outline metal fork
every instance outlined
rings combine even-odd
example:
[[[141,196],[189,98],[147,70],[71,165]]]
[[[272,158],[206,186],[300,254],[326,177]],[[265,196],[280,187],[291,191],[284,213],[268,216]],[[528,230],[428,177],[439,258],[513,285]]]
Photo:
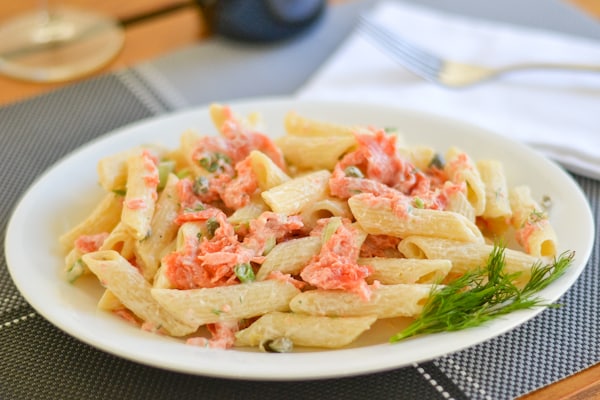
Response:
[[[594,72],[600,73],[600,65],[533,63],[516,64],[498,68],[493,68],[443,59],[412,43],[406,41],[390,30],[377,24],[366,17],[361,17],[358,26],[360,31],[377,47],[413,73],[429,81],[448,87],[457,88],[470,86],[520,70],[568,70]]]

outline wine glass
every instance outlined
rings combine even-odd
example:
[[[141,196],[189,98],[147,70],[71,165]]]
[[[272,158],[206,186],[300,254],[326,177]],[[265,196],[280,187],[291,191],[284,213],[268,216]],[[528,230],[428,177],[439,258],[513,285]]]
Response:
[[[121,50],[124,40],[123,28],[114,20],[108,17],[82,10],[63,6],[50,7],[47,1],[41,1],[39,9],[0,23],[0,73],[25,80],[40,82],[53,82],[64,81],[80,77],[100,68],[109,62]]]

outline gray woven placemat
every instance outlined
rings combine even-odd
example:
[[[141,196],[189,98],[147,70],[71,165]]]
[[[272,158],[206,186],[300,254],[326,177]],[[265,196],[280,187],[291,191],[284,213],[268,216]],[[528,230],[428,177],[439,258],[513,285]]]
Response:
[[[133,363],[97,350],[63,333],[37,314],[18,293],[7,272],[3,248],[0,269],[0,399],[134,399],[141,398],[164,399],[250,399],[382,399],[510,399],[567,376],[600,360],[597,332],[599,308],[598,248],[597,243],[591,261],[580,279],[562,300],[568,307],[546,311],[528,323],[509,333],[473,348],[426,363],[376,374],[338,379],[296,382],[258,382],[218,379],[175,373]],[[3,242],[10,213],[21,195],[40,173],[65,154],[103,133],[137,120],[170,111],[169,103],[136,72],[128,70],[82,82],[31,100],[0,108],[0,177],[3,189],[0,193],[0,229]],[[597,221],[599,182],[577,177],[590,199]]]

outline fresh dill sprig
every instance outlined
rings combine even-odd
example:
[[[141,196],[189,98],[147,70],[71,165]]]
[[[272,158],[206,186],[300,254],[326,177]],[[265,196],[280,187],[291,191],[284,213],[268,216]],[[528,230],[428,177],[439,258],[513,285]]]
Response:
[[[405,329],[390,338],[390,342],[396,342],[406,338],[421,334],[460,330],[481,325],[490,320],[517,310],[526,309],[539,306],[552,306],[545,303],[543,299],[534,295],[560,277],[572,263],[574,256],[574,252],[564,252],[550,264],[536,263],[532,267],[529,281],[521,289],[513,284],[519,273],[507,274],[503,271],[505,265],[504,254],[504,247],[500,245],[495,245],[489,257],[485,268],[467,273],[445,286],[435,286],[419,317]]]

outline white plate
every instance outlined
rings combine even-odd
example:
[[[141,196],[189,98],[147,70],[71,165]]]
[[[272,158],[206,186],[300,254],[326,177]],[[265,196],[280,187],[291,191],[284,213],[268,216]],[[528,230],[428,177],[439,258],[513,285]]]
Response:
[[[5,242],[8,267],[17,286],[29,303],[43,316],[65,332],[101,350],[141,363],[161,368],[200,375],[248,379],[285,380],[347,376],[384,370],[409,365],[463,349],[504,333],[534,317],[541,309],[518,312],[479,328],[415,338],[395,344],[386,343],[394,328],[382,322],[354,347],[338,350],[275,354],[243,350],[211,350],[186,345],[178,340],[145,332],[108,313],[96,311],[96,303],[101,291],[92,280],[71,285],[60,278],[63,259],[57,243],[58,236],[88,213],[101,195],[96,176],[96,161],[102,157],[141,143],[157,142],[176,147],[180,133],[190,127],[205,135],[214,132],[206,107],[139,122],[97,139],[63,159],[37,180],[20,201],[9,223]],[[430,144],[442,152],[452,145],[458,145],[476,158],[493,158],[504,162],[510,185],[528,183],[538,198],[546,194],[552,196],[551,220],[558,234],[561,250],[576,250],[575,262],[565,275],[540,294],[548,301],[554,301],[571,286],[583,269],[590,255],[593,242],[593,220],[588,203],[578,186],[563,170],[526,146],[464,123],[384,106],[277,99],[257,99],[230,104],[241,114],[258,111],[263,114],[268,132],[274,135],[283,134],[283,114],[292,109],[305,116],[341,123],[399,127],[410,144]]]

